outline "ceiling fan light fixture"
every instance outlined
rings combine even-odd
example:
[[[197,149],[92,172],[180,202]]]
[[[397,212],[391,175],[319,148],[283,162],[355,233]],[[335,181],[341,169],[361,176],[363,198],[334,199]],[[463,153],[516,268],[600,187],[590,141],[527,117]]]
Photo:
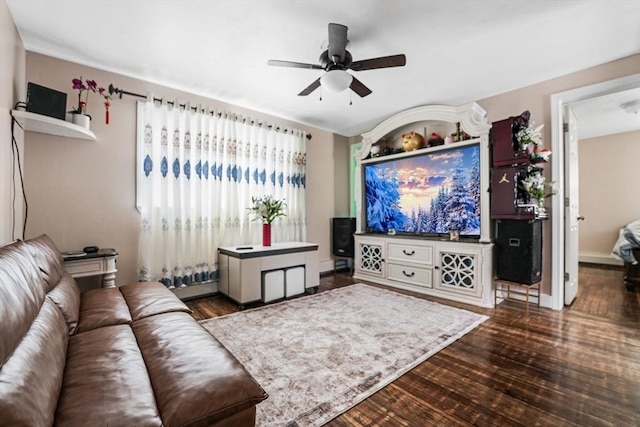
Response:
[[[327,72],[321,77],[320,82],[323,88],[335,93],[341,92],[349,88],[353,80],[353,76],[349,73],[343,70],[332,70]]]

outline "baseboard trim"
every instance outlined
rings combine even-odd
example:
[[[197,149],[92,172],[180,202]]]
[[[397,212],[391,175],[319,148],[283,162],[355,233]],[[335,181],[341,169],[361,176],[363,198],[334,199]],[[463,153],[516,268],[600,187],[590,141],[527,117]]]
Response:
[[[209,282],[201,284],[188,286],[187,287],[179,288],[172,289],[175,295],[182,300],[186,300],[208,296],[213,294],[218,293],[218,282]]]
[[[620,266],[624,265],[623,261],[619,260],[608,254],[588,253],[582,253],[578,255],[578,261],[583,263],[611,265]]]

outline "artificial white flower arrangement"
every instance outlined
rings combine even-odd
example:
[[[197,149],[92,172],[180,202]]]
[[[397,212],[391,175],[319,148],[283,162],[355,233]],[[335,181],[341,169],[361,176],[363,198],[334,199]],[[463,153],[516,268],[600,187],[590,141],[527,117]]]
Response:
[[[538,206],[542,207],[544,198],[549,197],[555,194],[553,190],[553,183],[548,184],[540,169],[534,169],[525,174],[524,178],[520,181],[520,185],[522,188],[531,198],[535,199]],[[548,193],[547,189],[552,189]]]
[[[276,218],[286,216],[285,210],[287,206],[284,199],[280,200],[276,199],[269,195],[268,196],[254,197],[251,198],[252,206],[248,208],[253,214],[257,216],[255,219],[262,219],[263,223],[271,224]]]
[[[544,126],[544,124],[535,127],[534,129],[532,125],[523,126],[516,134],[516,139],[518,140],[520,149],[530,148],[529,152],[533,152],[534,148],[542,144],[542,129]]]

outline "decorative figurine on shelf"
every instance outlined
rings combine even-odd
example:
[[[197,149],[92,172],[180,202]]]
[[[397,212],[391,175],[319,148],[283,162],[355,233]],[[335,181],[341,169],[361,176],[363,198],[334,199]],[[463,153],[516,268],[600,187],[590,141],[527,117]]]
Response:
[[[413,131],[402,135],[402,146],[405,152],[413,151],[420,148],[424,148],[425,144],[425,141],[423,136]]]
[[[533,151],[530,156],[531,162],[534,163],[547,162],[551,153],[552,152],[548,149],[544,148],[540,148],[540,146],[538,145],[534,145]]]
[[[430,147],[439,146],[444,144],[444,140],[439,134],[434,132],[435,133],[432,133],[428,141],[428,146]]]
[[[515,116],[511,118],[511,125],[513,148],[514,152],[524,151],[526,144],[521,144],[520,138],[521,132],[525,132],[525,129],[529,129],[531,128],[529,123],[531,114],[528,110],[524,110],[519,116]]]

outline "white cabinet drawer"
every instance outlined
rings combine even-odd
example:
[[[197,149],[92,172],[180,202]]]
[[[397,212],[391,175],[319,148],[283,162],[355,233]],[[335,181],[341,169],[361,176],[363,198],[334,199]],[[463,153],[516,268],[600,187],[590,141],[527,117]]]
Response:
[[[264,271],[280,269],[301,265],[304,265],[306,261],[305,252],[298,252],[296,253],[268,256],[261,258],[261,270]]]
[[[407,262],[425,265],[433,265],[433,246],[412,245],[393,243],[388,243],[388,260],[391,261]]]
[[[423,287],[432,288],[432,269],[428,268],[416,267],[391,263],[389,263],[387,274],[388,279],[399,282],[411,284]]]
[[[102,273],[105,267],[102,258],[94,258],[90,259],[74,261],[69,261],[65,262],[65,269],[74,277],[81,277],[90,276]]]

